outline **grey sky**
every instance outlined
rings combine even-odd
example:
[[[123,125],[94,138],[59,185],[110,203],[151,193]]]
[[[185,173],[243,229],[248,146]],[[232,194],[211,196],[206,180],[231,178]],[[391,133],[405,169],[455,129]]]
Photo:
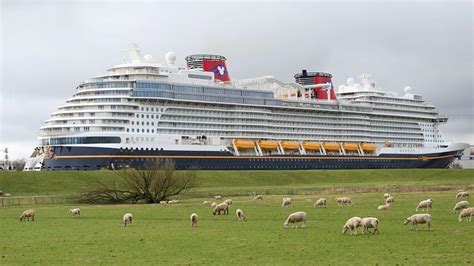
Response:
[[[233,79],[272,75],[283,81],[292,81],[293,74],[303,69],[332,72],[336,86],[342,83],[349,77],[356,77],[362,73],[369,73],[382,88],[401,94],[404,86],[409,85],[426,100],[438,106],[440,112],[448,115],[450,120],[443,130],[446,139],[474,143],[473,34],[473,1],[419,2],[282,2],[242,3],[204,2],[199,3],[181,2],[153,2],[139,3],[81,2],[69,3],[57,1],[1,1],[1,36],[0,147],[10,146],[12,157],[27,157],[34,148],[38,129],[54,110],[71,96],[80,81],[105,72],[106,68],[120,63],[129,42],[136,42],[146,52],[163,61],[166,51],[176,51],[178,64],[184,64],[184,56],[195,53],[215,53],[227,56],[229,71]]]

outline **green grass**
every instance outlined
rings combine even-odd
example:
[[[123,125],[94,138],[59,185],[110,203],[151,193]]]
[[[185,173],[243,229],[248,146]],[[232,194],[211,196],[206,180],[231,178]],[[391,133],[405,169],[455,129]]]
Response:
[[[199,177],[200,187],[191,192],[190,196],[194,197],[211,195],[213,193],[221,193],[229,195],[246,195],[251,191],[270,194],[289,194],[308,191],[317,191],[342,187],[358,189],[366,187],[383,189],[388,186],[395,188],[450,185],[465,185],[474,183],[474,169],[453,170],[449,169],[401,169],[399,170],[301,170],[277,171],[199,171]],[[15,196],[44,195],[66,195],[75,194],[86,189],[99,180],[110,181],[120,181],[117,172],[104,170],[104,171],[39,172],[0,172],[0,189]]]
[[[430,192],[426,193],[395,193],[396,202],[389,211],[381,212],[375,209],[383,201],[381,193],[367,193],[345,194],[353,198],[355,205],[351,207],[338,207],[334,201],[334,195],[328,195],[329,204],[327,208],[312,208],[312,202],[317,196],[296,196],[293,206],[286,208],[280,206],[281,196],[266,196],[263,202],[255,202],[246,197],[235,198],[229,216],[212,216],[210,207],[202,204],[202,199],[188,200],[176,206],[144,205],[81,206],[82,214],[81,218],[72,218],[66,211],[73,206],[61,205],[44,205],[0,208],[0,227],[2,231],[0,250],[0,264],[162,264],[226,264],[230,265],[259,264],[275,265],[316,264],[402,264],[406,265],[415,264],[423,265],[440,264],[474,264],[474,255],[472,251],[473,222],[457,222],[457,216],[450,211],[455,202],[453,192]],[[410,231],[410,227],[402,224],[405,217],[413,214],[417,202],[426,198],[434,198],[433,217],[434,231],[427,231],[425,226],[420,226],[421,231]],[[340,229],[347,219],[356,216],[377,216],[380,220],[380,235],[341,235]],[[282,225],[289,212],[304,210],[308,215],[308,229],[284,229]],[[37,213],[36,222],[18,222],[20,212],[29,207],[35,208]],[[121,217],[126,212],[132,212],[135,219],[131,227],[124,228],[121,224]],[[234,213],[236,208],[242,208],[248,217],[247,222],[237,222]],[[195,211],[200,217],[197,227],[191,229],[188,216]]]

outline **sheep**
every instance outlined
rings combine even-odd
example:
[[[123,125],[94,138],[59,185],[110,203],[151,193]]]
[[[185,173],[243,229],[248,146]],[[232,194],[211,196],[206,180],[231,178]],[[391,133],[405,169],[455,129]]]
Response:
[[[352,199],[348,197],[339,197],[341,198],[336,198],[336,200],[339,206],[340,206],[349,205],[347,204],[353,205]]]
[[[327,198],[321,198],[319,199],[315,202],[314,207],[322,206],[326,207],[327,202],[326,199]]]
[[[254,200],[263,200],[263,195],[258,195],[254,197]]]
[[[133,219],[133,215],[130,213],[126,213],[127,214],[124,214],[123,218],[123,222],[125,228],[127,225],[131,225]]]
[[[390,204],[395,202],[394,197],[390,196],[391,197],[386,198],[385,202],[386,204]]]
[[[236,214],[238,221],[245,221],[246,219],[246,217],[244,213],[241,209],[237,209],[236,212]]]
[[[167,204],[178,204],[179,202],[179,200],[169,200],[168,199]]]
[[[196,213],[192,213],[190,217],[191,225],[193,228],[197,223],[198,219],[198,215]]]
[[[384,193],[384,199],[386,199],[392,196],[388,193]]]
[[[159,202],[159,204],[166,205],[168,202],[165,200],[163,200]]]
[[[411,230],[413,230],[413,226],[416,226],[416,230],[418,230],[418,224],[422,224],[427,223],[429,231],[432,226],[432,216],[429,214],[415,214],[405,219],[404,225],[405,224],[412,223]]]
[[[353,234],[357,235],[357,228],[361,226],[361,218],[359,217],[353,217],[349,219],[348,219],[342,228],[342,234],[345,234],[349,229],[351,230],[351,234]]]
[[[474,207],[469,207],[471,208],[467,208],[463,210],[462,210],[458,218],[458,219],[461,223],[462,220],[468,220],[468,217],[470,222],[472,220],[472,216],[474,216]]]
[[[373,217],[364,217],[366,218],[362,218],[360,223],[363,229],[362,232],[364,235],[367,231],[367,233],[370,233],[369,228],[373,228],[374,229],[372,233],[374,235],[376,231],[379,235],[378,224],[379,226],[379,221],[377,218]]]
[[[80,209],[78,208],[72,208],[74,209],[69,209],[69,211],[72,215],[73,217],[76,216],[76,215],[80,217]]]
[[[229,206],[232,205],[232,199],[227,199],[223,202],[225,203],[229,205]]]
[[[220,195],[215,195],[214,198],[217,199],[222,199],[222,196]]]
[[[212,202],[211,205],[213,207],[217,206],[217,202]]]
[[[282,205],[280,206],[286,207],[290,206],[292,202],[292,199],[290,198],[283,198],[282,201]]]
[[[211,204],[211,202],[209,201],[203,201],[203,204],[208,205],[206,204]]]
[[[5,192],[4,197],[11,197],[11,194],[10,193],[6,193]]]
[[[229,205],[226,203],[221,203],[217,205],[216,205],[212,213],[214,214],[212,215],[216,215],[216,213],[219,215],[221,215],[222,210],[223,211],[225,215],[226,213],[228,216],[229,209]]]
[[[456,212],[469,207],[469,202],[467,201],[461,201],[457,203],[456,204],[454,208],[453,207],[453,212]]]
[[[31,209],[27,210],[25,210],[20,217],[20,221],[29,221],[29,220],[31,217],[33,222],[35,218],[35,210]]]
[[[461,191],[456,194],[456,198],[466,198],[464,197],[468,198],[469,196],[469,192],[463,191]]]
[[[420,201],[416,208],[416,213],[420,209],[428,211],[428,209],[431,210],[432,208],[432,204],[433,200],[432,199],[428,199],[426,200]]]
[[[295,212],[289,215],[285,222],[284,221],[284,226],[286,229],[291,222],[292,226],[293,228],[294,226],[294,224],[298,222],[302,222],[302,228],[305,228],[306,226],[306,212],[302,211],[298,211],[300,212]],[[297,229],[297,226],[296,227]]]
[[[390,206],[390,204],[386,204],[384,205],[380,205],[378,206],[378,210],[389,210]]]

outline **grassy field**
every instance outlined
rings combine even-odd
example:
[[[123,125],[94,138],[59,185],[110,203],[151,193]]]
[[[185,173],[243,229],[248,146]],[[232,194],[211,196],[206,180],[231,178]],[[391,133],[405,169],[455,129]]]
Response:
[[[284,265],[305,264],[430,264],[474,264],[474,255],[472,251],[472,237],[474,233],[474,222],[457,222],[457,216],[451,210],[456,202],[454,197],[456,188],[474,189],[474,172],[470,170],[364,170],[360,171],[300,171],[200,172],[201,187],[183,197],[179,205],[80,205],[82,215],[79,219],[71,217],[67,210],[77,205],[51,204],[0,207],[1,240],[0,245],[0,264],[166,264],[229,264],[234,265],[251,264]],[[19,173],[0,173],[0,188],[15,195],[43,195],[74,194],[98,179],[118,180],[114,172],[99,171],[95,172]],[[380,218],[380,235],[342,235],[340,230],[345,221],[352,216],[374,216]],[[404,218],[414,214],[417,202],[430,197],[435,201],[432,212],[434,231],[427,231],[425,226],[420,226],[421,231],[410,231],[410,226],[403,225]],[[210,200],[209,196],[221,193],[235,201],[228,216],[213,216],[210,206],[201,204],[203,200]],[[308,229],[283,229],[283,223],[289,213],[300,210],[308,212]],[[383,191],[392,193],[397,201],[389,211],[377,211],[377,206],[383,203]],[[19,222],[18,217],[26,208],[34,208],[37,212],[36,222]],[[334,197],[343,195],[353,197],[354,207],[340,207],[335,204]],[[124,228],[120,220],[125,212],[132,212],[135,218],[132,226]],[[264,201],[256,202],[245,195],[251,191],[266,192]],[[313,208],[313,201],[322,195],[328,199],[328,208]],[[245,222],[237,222],[235,216],[236,207],[243,209],[249,219]],[[286,208],[280,206],[282,197],[287,194],[294,198],[293,206]],[[197,227],[191,229],[189,217],[195,211],[200,217]]]

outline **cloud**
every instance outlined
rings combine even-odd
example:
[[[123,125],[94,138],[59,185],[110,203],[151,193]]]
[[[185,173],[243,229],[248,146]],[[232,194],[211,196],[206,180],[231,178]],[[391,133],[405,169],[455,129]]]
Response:
[[[137,42],[145,53],[149,53],[162,60],[166,52],[172,50],[178,54],[177,62],[184,65],[184,57],[189,54],[206,52],[226,55],[232,78],[246,78],[271,74],[284,81],[292,81],[294,74],[302,69],[332,72],[336,84],[344,83],[346,78],[369,72],[381,87],[401,94],[404,87],[409,85],[426,100],[438,107],[440,112],[450,116],[450,120],[444,131],[447,138],[474,143],[473,75],[473,43],[472,3],[468,1],[450,2],[363,2],[238,2],[234,3],[200,2],[146,2],[142,3],[80,2],[2,2],[0,121],[0,145],[18,146],[17,156],[28,156],[35,143],[36,133],[41,125],[57,107],[73,94],[78,82],[103,73],[110,66],[120,63],[128,43]]]

